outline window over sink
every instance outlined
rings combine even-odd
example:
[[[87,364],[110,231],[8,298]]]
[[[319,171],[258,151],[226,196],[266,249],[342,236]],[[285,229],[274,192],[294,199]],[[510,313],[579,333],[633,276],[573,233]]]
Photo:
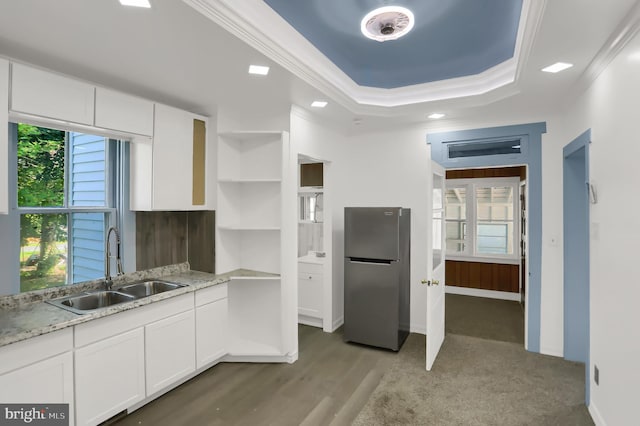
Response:
[[[20,292],[29,291],[95,279],[104,276],[104,253],[106,229],[116,224],[120,194],[118,182],[121,166],[119,153],[123,148],[121,141],[91,134],[47,128],[24,123],[15,124],[15,143],[17,170],[17,213],[20,218]]]

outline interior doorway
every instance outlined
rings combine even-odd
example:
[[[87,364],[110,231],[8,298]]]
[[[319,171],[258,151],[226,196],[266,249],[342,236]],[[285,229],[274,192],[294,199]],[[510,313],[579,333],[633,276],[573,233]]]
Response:
[[[593,203],[597,201],[589,181],[589,151],[590,133],[586,132],[563,149],[563,207],[564,303],[564,359],[581,362],[589,366],[589,299],[590,295],[589,250],[589,214],[590,196]],[[585,367],[586,401],[589,404],[589,368]]]
[[[333,310],[332,264],[331,211],[330,204],[331,200],[327,190],[326,176],[331,163],[299,153],[298,158],[298,202],[297,211],[298,223],[297,230],[298,252],[298,323],[309,326],[322,328],[325,332],[334,332],[333,321]]]
[[[505,167],[454,169],[447,170],[446,211],[447,228],[446,243],[447,256],[445,277],[447,296],[447,331],[451,333],[521,344],[525,343],[525,327],[523,297],[526,275],[523,271],[526,247],[522,238],[527,234],[520,229],[526,226],[526,212],[521,204],[526,194],[526,166]]]

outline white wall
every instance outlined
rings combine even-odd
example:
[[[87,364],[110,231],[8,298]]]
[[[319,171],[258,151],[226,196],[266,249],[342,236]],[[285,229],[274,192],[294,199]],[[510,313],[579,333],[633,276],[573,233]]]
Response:
[[[553,122],[554,126],[563,127],[562,136],[549,141],[549,152],[553,151],[554,161],[561,161],[562,147],[588,128],[592,128],[592,143],[590,147],[590,180],[597,187],[598,203],[591,206],[590,337],[590,375],[592,380],[593,364],[597,365],[600,371],[600,384],[591,383],[591,411],[597,424],[620,425],[637,424],[638,390],[640,386],[640,332],[636,329],[640,323],[640,280],[637,273],[639,232],[638,213],[640,205],[637,195],[638,174],[637,169],[640,156],[640,138],[638,131],[640,102],[640,36],[636,36],[599,77],[596,81],[566,112],[560,122]]]
[[[346,136],[305,118],[303,113],[294,111],[291,116],[291,133],[299,151],[313,157],[330,160],[329,178],[325,185],[325,196],[331,195],[333,230],[333,256],[334,306],[337,311],[335,317],[343,316],[344,226],[344,206],[398,206],[412,208],[411,260],[411,331],[425,334],[426,328],[426,288],[420,284],[420,280],[427,277],[427,196],[425,190],[430,170],[430,152],[426,143],[426,130],[417,128],[351,136]]]

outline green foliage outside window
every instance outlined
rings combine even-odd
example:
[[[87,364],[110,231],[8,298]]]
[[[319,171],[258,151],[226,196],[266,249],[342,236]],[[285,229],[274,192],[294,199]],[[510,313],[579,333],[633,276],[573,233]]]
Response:
[[[26,124],[18,124],[18,144],[17,148],[18,176],[18,207],[25,208],[64,207],[65,163],[65,154],[66,136],[64,131],[42,128]],[[21,287],[28,286],[21,291],[50,286],[50,282],[26,284],[31,280],[40,281],[44,277],[50,276],[57,264],[66,259],[66,250],[61,254],[59,250],[60,243],[67,241],[67,214],[57,214],[21,214],[21,248],[29,247],[31,251],[26,259],[21,257]],[[64,283],[64,269],[56,275],[63,274],[60,284]],[[60,280],[58,276],[55,280]]]

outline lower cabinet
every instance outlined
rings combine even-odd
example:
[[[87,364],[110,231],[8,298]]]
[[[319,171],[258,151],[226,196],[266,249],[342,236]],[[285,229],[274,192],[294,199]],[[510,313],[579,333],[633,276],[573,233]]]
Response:
[[[190,310],[164,319],[145,326],[145,354],[146,376],[146,391],[148,396],[162,390],[182,378],[195,371],[195,349],[196,345],[195,334],[194,311]]]
[[[196,307],[196,358],[197,368],[200,368],[220,358],[227,353],[227,324],[228,306],[227,297],[204,305]]]
[[[71,328],[57,331],[1,347],[0,352],[0,403],[31,403],[35,404],[64,403],[69,404],[69,424],[74,426],[74,409],[73,330]]]
[[[69,424],[74,425],[73,414],[74,407],[73,400],[73,356],[71,351],[63,354],[32,364],[5,374],[0,375],[0,402],[5,403],[32,403],[36,404],[57,403],[69,403]]]
[[[95,425],[130,407],[145,398],[145,337],[143,328],[139,328],[77,349],[75,353],[75,387],[77,415],[76,420],[78,425]]]
[[[323,266],[319,264],[314,264],[299,262],[298,275],[298,312],[299,316],[304,316],[314,318],[322,319],[323,315]],[[310,323],[308,325],[317,325]]]

